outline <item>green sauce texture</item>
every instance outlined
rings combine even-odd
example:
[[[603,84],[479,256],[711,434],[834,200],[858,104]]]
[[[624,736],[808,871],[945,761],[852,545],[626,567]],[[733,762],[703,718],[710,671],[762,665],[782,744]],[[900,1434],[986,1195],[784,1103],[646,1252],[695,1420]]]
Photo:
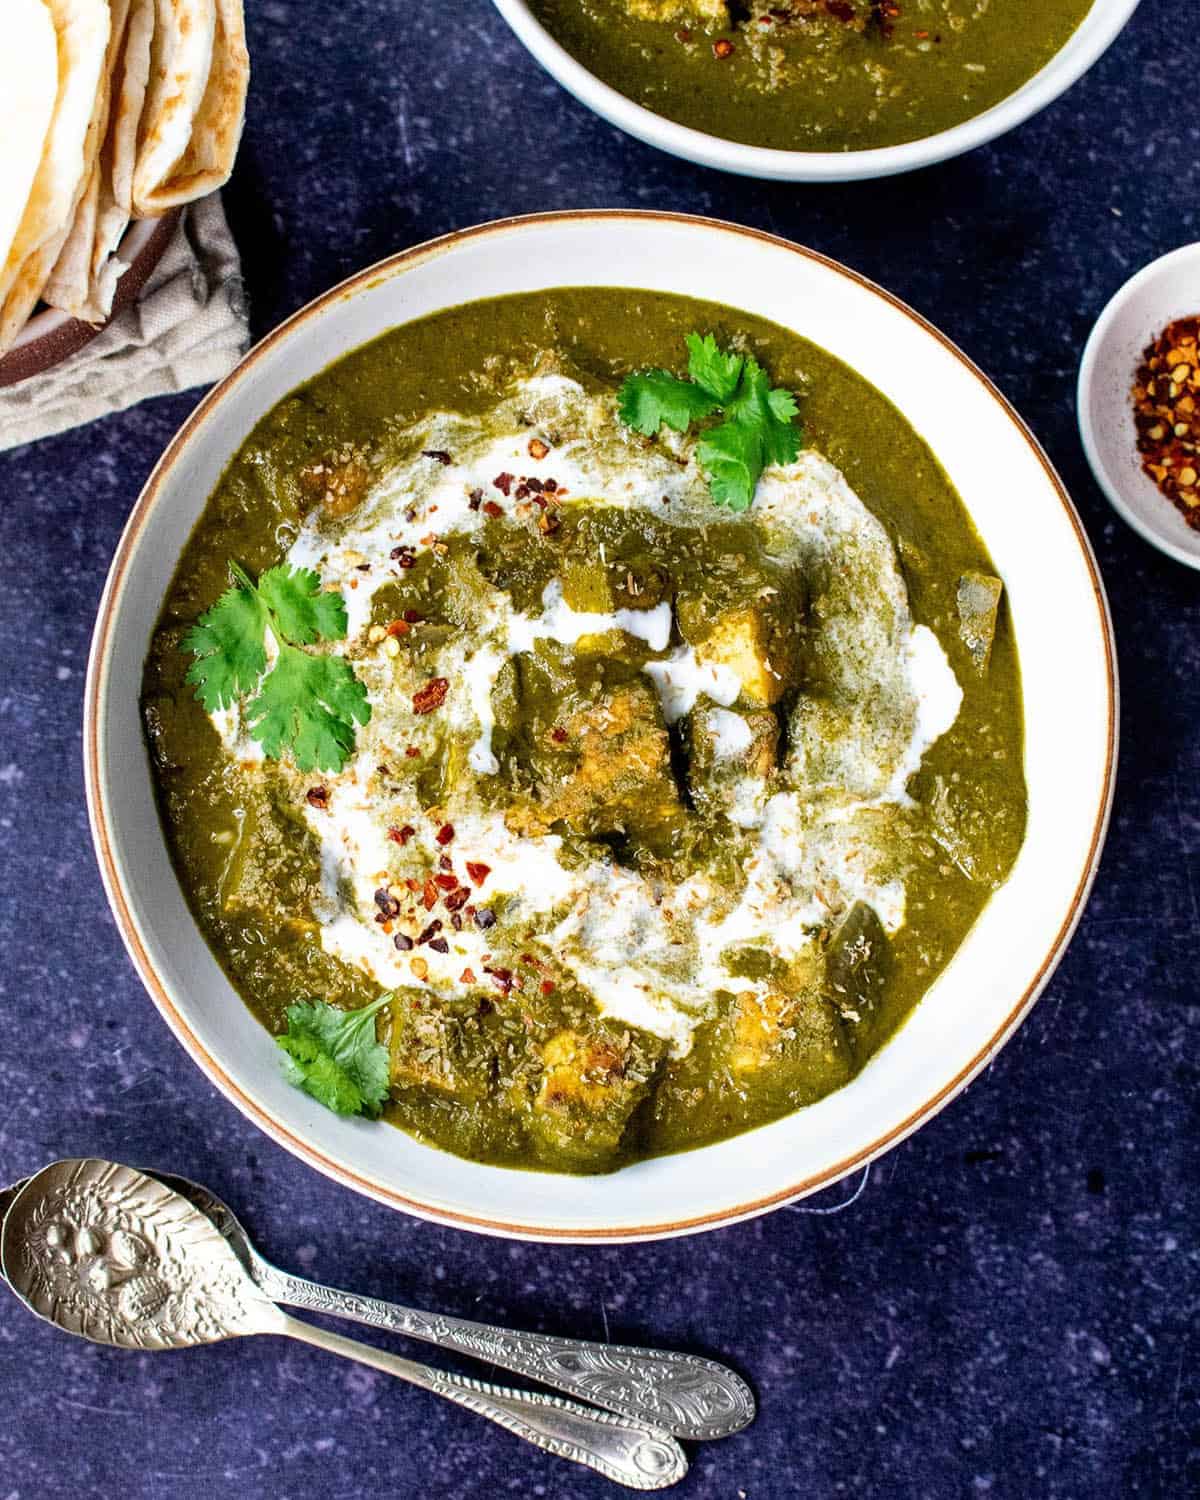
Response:
[[[850,151],[889,146],[924,138],[979,115],[1019,89],[1063,47],[1092,6],[1089,0],[786,0],[531,0],[533,12],[550,33],[592,73],[632,100],[669,119],[725,139],[762,147],[811,151]]]
[[[695,328],[753,353],[778,384],[797,391],[806,444],[833,462],[886,531],[898,557],[914,620],[934,631],[964,692],[961,711],[909,782],[912,806],[880,809],[877,835],[904,873],[907,921],[889,936],[864,903],[833,913],[804,962],[785,962],[762,942],[728,954],[728,975],[683,1057],[650,1032],[604,1017],[511,891],[488,904],[493,973],[442,999],[413,978],[378,1022],[392,1059],[387,1120],[429,1142],[470,1158],[557,1171],[604,1172],[636,1158],[701,1146],[794,1111],[847,1082],[892,1035],[947,963],[1016,858],[1026,826],[1021,689],[1012,632],[993,567],[959,497],[920,436],[875,388],[825,351],[777,325],[713,303],[622,289],[570,288],[464,305],[396,329],[338,361],[267,413],[232,460],[183,552],[144,668],[143,713],[165,832],[193,914],[231,981],[270,1033],[282,1032],[286,1006],[314,995],[342,1008],[364,1005],[385,987],[323,949],[316,915],[322,875],[305,797],[320,776],[300,777],[286,762],[245,770],[228,755],[188,684],[180,639],[227,586],[231,557],[256,574],[280,560],[314,506],[313,465],[338,475],[317,502],[349,516],[371,481],[410,456],[408,428],[432,410],[484,415],[529,371],[552,369],[607,397],[633,369],[679,365],[684,335]],[[476,779],[465,766],[466,743],[430,714],[413,723],[422,751],[409,761],[399,747],[379,774],[408,789],[435,824],[468,803],[503,810],[513,828],[562,835],[561,865],[573,870],[603,858],[660,879],[667,894],[698,870],[730,892],[746,878],[747,835],[728,820],[727,764],[698,712],[668,727],[642,669],[653,650],[617,632],[586,655],[546,643],[502,669],[494,688],[496,776]],[[497,589],[520,610],[535,613],[547,582],[560,578],[579,607],[644,608],[671,599],[678,632],[698,648],[730,613],[761,610],[763,638],[788,679],[774,703],[738,699],[746,756],[775,776],[828,667],[809,645],[839,578],[793,578],[768,549],[753,517],[718,510],[685,537],[655,513],[563,506],[561,528],[545,537],[491,519],[478,533],[453,535],[374,594],[371,621],[420,620],[389,659],[415,682],[434,672],[457,634],[484,620]],[[419,851],[422,833],[392,851],[417,890],[444,865]],[[377,708],[376,725],[409,719],[410,678],[393,707]],[[454,914],[467,919],[486,902],[486,886]]]

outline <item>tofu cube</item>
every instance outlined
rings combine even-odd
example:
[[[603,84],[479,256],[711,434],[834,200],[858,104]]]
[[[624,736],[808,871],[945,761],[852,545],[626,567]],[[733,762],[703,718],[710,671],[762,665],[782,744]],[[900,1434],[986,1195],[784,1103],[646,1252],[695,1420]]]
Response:
[[[779,702],[798,682],[803,599],[799,579],[776,568],[758,564],[750,558],[734,555],[725,570],[708,576],[699,587],[680,589],[676,599],[676,614],[681,635],[693,648],[698,662],[730,668],[740,682],[740,702],[751,707],[769,707]]]
[[[739,1081],[748,1085],[770,1078],[774,1087],[785,1075],[788,1087],[802,1099],[816,1099],[847,1082],[853,1069],[851,1055],[843,1027],[836,1013],[814,985],[791,992],[773,989],[763,995],[750,989],[737,995],[730,1018],[729,1068]]]
[[[630,16],[636,19],[660,22],[694,22],[725,26],[729,23],[728,0],[624,0],[625,9]]]
[[[657,1039],[601,1024],[594,1032],[568,1029],[556,1033],[544,1044],[542,1077],[532,1109],[532,1129],[550,1146],[575,1160],[581,1170],[604,1170],[618,1164],[622,1140],[634,1110],[647,1093],[663,1052]]]

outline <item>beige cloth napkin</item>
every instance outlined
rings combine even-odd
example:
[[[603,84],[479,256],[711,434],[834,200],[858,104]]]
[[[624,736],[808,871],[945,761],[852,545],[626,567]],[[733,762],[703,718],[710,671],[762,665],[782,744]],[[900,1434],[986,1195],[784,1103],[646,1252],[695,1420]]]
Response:
[[[11,448],[122,410],[148,397],[177,392],[218,380],[231,369],[250,344],[247,311],[238,254],[217,193],[188,205],[167,248],[136,300],[107,324],[86,346],[56,367],[0,390],[0,450]]]

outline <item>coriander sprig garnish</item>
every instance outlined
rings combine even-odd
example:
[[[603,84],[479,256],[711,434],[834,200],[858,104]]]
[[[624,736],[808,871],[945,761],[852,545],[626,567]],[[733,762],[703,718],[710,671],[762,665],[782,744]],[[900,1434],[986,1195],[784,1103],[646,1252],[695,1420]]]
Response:
[[[366,1006],[351,1012],[341,1011],[317,999],[287,1008],[287,1032],[275,1040],[288,1057],[285,1066],[289,1081],[337,1114],[377,1116],[386,1098],[389,1084],[389,1056],[387,1047],[376,1040],[375,1015],[394,998],[389,991]]]
[[[704,430],[697,446],[697,456],[715,502],[738,512],[751,506],[759,478],[767,464],[789,464],[797,458],[802,442],[795,396],[786,389],[772,387],[768,375],[752,356],[720,349],[712,335],[689,334],[686,338],[689,353],[687,381],[663,369],[650,369],[627,376],[618,393],[618,411],[625,424],[646,436],[655,436],[663,425],[684,433],[694,424],[721,411],[725,420]]]
[[[180,648],[196,656],[186,675],[208,713],[229,707],[244,695],[255,694],[244,710],[245,724],[268,758],[277,759],[288,749],[299,771],[340,771],[353,748],[358,724],[368,723],[371,713],[365,690],[348,661],[336,655],[309,653],[304,646],[344,639],[347,628],[346,606],[340,593],[323,590],[317,572],[284,564],[265,571],[256,583],[237,562],[229,564],[235,583],[185,636]],[[266,640],[269,630],[277,652],[269,673]]]

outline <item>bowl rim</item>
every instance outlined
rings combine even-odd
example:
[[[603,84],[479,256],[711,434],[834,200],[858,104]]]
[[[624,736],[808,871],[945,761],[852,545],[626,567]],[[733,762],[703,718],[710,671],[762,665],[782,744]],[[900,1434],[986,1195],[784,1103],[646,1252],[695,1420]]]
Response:
[[[97,612],[85,683],[83,733],[85,791],[93,843],[106,895],[124,945],[143,984],[179,1042],[212,1083],[249,1119],[275,1142],[328,1177],[386,1205],[427,1220],[505,1237],[563,1243],[611,1243],[667,1237],[715,1228],[755,1216],[833,1184],[892,1148],[946,1106],[991,1060],[1026,1017],[1053,974],[1079,922],[1096,874],[1113,803],[1116,774],[1119,694],[1113,628],[1106,594],[1090,542],[1062,481],[1032,432],[1000,391],[958,346],[906,303],[866,277],[826,255],[764,231],[704,216],[652,210],[607,209],[558,211],[508,217],[457,230],[382,259],[319,295],[273,329],[202,399],[171,440],[148,477],[118,541]],[[297,325],[376,282],[450,250],[461,243],[534,225],[627,220],[677,223],[745,237],[815,262],[885,300],[938,342],[985,388],[1039,462],[1073,529],[1091,581],[1103,639],[1107,729],[1102,792],[1080,879],[1058,932],[1030,982],[990,1038],[957,1074],[876,1140],[822,1171],[748,1202],[682,1219],[623,1228],[534,1226],[429,1205],[375,1182],[326,1155],[321,1147],[284,1126],[248,1096],[198,1040],[152,965],[118,872],[101,763],[101,736],[113,623],[139,533],[179,455],[232,388],[247,378],[267,352],[286,340]]]
[[[1200,273],[1200,244],[1198,240],[1177,247],[1150,261],[1126,280],[1112,295],[1093,324],[1081,356],[1076,385],[1076,412],[1081,442],[1094,479],[1117,514],[1148,543],[1164,555],[1192,569],[1200,569],[1200,551],[1185,548],[1140,514],[1129,504],[1102,457],[1093,422],[1091,396],[1095,385],[1104,342],[1125,305],[1143,288],[1179,265],[1191,265]],[[1171,502],[1163,496],[1164,521],[1175,514]],[[1136,370],[1130,370],[1131,381]]]
[[[963,154],[1012,130],[1056,100],[1090,70],[1126,26],[1141,0],[1094,0],[1073,34],[1031,78],[986,110],[944,130],[895,145],[843,152],[801,151],[755,146],[686,126],[641,105],[595,75],[554,38],[533,13],[527,0],[492,0],[498,11],[531,55],[556,81],[594,113],[642,142],[692,162],[736,174],[779,181],[840,182],[877,178],[912,171]],[[1071,58],[1064,64],[1062,55],[1074,43]]]

